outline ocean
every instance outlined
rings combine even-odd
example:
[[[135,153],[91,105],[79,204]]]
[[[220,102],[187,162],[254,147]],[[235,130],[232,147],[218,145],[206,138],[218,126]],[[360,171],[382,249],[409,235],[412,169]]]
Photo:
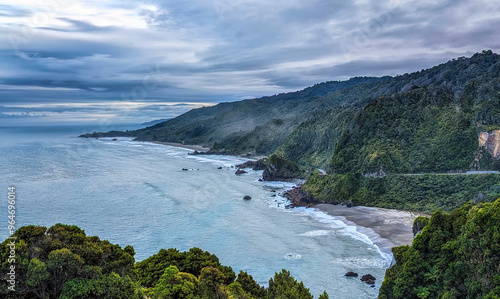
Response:
[[[76,136],[91,131],[91,127],[79,126],[47,127],[0,127],[0,178],[4,200],[0,201],[0,221],[5,227],[0,227],[0,237],[3,241],[8,235],[7,187],[15,185],[17,194],[16,213],[16,226],[37,225],[49,226],[59,223],[78,225],[89,235],[95,235],[122,246],[130,245],[134,247],[137,261],[142,260],[164,248],[176,248],[183,251],[196,246],[218,256],[222,264],[231,266],[237,274],[240,270],[248,271],[260,284],[266,285],[273,274],[287,268],[296,279],[303,281],[316,297],[326,289],[331,298],[376,298],[386,270],[393,257],[380,251],[368,237],[358,232],[355,226],[348,226],[333,217],[311,208],[284,209],[288,201],[280,195],[294,184],[286,182],[259,182],[262,172],[249,170],[248,174],[236,176],[234,165],[247,160],[242,158],[227,156],[191,156],[188,149],[143,142],[136,142],[128,138],[83,139]],[[357,279],[343,277],[347,271],[355,271],[362,275],[370,273],[377,278],[375,289]],[[136,129],[128,125],[116,129]],[[252,196],[251,200],[242,200],[245,195]]]

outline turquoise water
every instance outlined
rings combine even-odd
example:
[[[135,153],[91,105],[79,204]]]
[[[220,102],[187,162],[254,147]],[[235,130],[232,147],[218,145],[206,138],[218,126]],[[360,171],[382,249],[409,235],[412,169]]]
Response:
[[[286,200],[280,196],[272,197],[272,189],[280,193],[294,185],[280,182],[258,182],[262,171],[250,171],[247,175],[235,176],[232,166],[245,160],[240,158],[223,156],[188,156],[190,150],[142,142],[135,142],[123,137],[114,142],[109,138],[100,140],[76,138],[86,128],[76,127],[1,128],[0,163],[0,176],[6,199],[0,203],[0,216],[7,220],[7,186],[15,185],[17,193],[17,226],[32,224],[50,226],[56,223],[76,224],[90,234],[120,245],[132,245],[136,252],[136,260],[141,260],[155,253],[160,249],[173,247],[183,250],[196,246],[217,255],[223,264],[233,267],[235,271],[246,270],[261,284],[267,284],[270,277],[284,268],[291,271],[292,275],[306,284],[316,296],[326,290],[331,294],[330,298],[375,298],[390,258],[379,251],[367,237],[339,221],[313,209],[285,209]],[[378,278],[376,288],[372,288],[356,279],[349,279],[342,276],[348,271],[355,271],[361,274],[371,273]],[[0,239],[6,238],[8,234],[6,224],[4,229],[0,229]],[[242,201],[244,195],[251,195],[252,201]]]

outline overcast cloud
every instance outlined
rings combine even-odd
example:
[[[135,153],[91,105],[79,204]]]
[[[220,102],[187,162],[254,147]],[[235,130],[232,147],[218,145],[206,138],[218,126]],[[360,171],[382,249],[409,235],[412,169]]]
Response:
[[[427,68],[459,56],[469,56],[484,49],[491,49],[497,53],[500,48],[500,2],[487,0],[468,1],[460,0],[417,1],[395,0],[376,1],[298,0],[207,0],[162,1],[4,0],[0,6],[0,123],[22,119],[33,122],[50,121],[94,122],[101,119],[113,119],[118,122],[140,122],[158,118],[169,118],[195,107],[301,89],[319,82],[348,79],[353,76],[372,76],[395,75]],[[176,105],[185,102],[189,105]]]

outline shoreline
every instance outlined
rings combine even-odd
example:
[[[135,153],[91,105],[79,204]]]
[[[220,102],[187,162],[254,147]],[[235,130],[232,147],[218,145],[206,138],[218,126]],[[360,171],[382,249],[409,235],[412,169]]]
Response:
[[[170,142],[152,141],[143,141],[146,142],[150,142],[152,143],[164,145],[177,147],[189,149],[199,151],[207,151],[211,149],[198,145],[189,145],[178,143]]]
[[[422,213],[400,210],[361,206],[355,206],[348,208],[343,205],[336,205],[323,203],[321,204],[316,204],[313,208],[337,219],[349,226],[355,226],[357,231],[366,236],[384,253],[392,256],[392,248],[405,245],[411,245],[413,240],[413,235],[412,228],[414,219],[419,216],[429,216]],[[207,151],[210,149],[199,145],[187,145],[179,143],[154,141],[144,141],[153,143],[199,151]],[[250,157],[238,156],[244,158],[252,158]]]
[[[355,226],[358,232],[367,236],[382,252],[392,255],[392,248],[398,246],[411,245],[413,240],[413,234],[412,230],[413,222],[415,218],[424,214],[399,210],[360,206],[356,206],[349,208],[343,205],[323,204],[317,204],[314,208],[345,223],[346,225]]]

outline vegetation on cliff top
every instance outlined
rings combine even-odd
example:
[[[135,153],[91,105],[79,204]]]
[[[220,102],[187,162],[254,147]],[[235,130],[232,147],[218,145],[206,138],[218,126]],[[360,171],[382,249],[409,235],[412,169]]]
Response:
[[[392,248],[397,263],[386,271],[385,279],[379,292],[379,298],[384,299],[439,298],[443,299],[462,298],[484,298],[489,299],[500,298],[500,198],[492,203],[482,203],[475,206],[469,203],[460,208],[448,213],[436,211],[421,232],[415,238],[412,245]]]
[[[464,174],[442,175],[431,174],[419,175],[388,175],[384,177],[366,177],[359,174],[348,174],[342,175],[311,175],[301,189],[310,193],[316,200],[328,203],[341,203],[352,201],[354,205],[373,206],[431,213],[438,209],[449,211],[460,207],[470,200],[490,202],[500,197],[500,174]]]
[[[198,248],[193,248],[186,252],[180,252],[175,249],[162,250],[143,261],[136,263],[134,258],[135,252],[131,246],[121,247],[95,237],[87,236],[84,231],[76,226],[57,224],[48,229],[41,226],[25,226],[18,229],[12,237],[15,237],[15,259],[10,258],[13,239],[6,239],[0,246],[0,271],[8,277],[0,281],[0,294],[5,298],[128,298],[182,298],[197,299],[224,298],[243,299],[262,298],[271,299],[278,298],[301,299],[313,297],[303,283],[296,280],[284,269],[269,280],[269,288],[265,289],[255,282],[251,275],[242,271],[236,276],[231,267],[221,265],[216,256]],[[15,283],[11,284],[9,271],[15,271]],[[318,298],[329,299],[326,293]],[[15,291],[9,290],[10,285]]]

